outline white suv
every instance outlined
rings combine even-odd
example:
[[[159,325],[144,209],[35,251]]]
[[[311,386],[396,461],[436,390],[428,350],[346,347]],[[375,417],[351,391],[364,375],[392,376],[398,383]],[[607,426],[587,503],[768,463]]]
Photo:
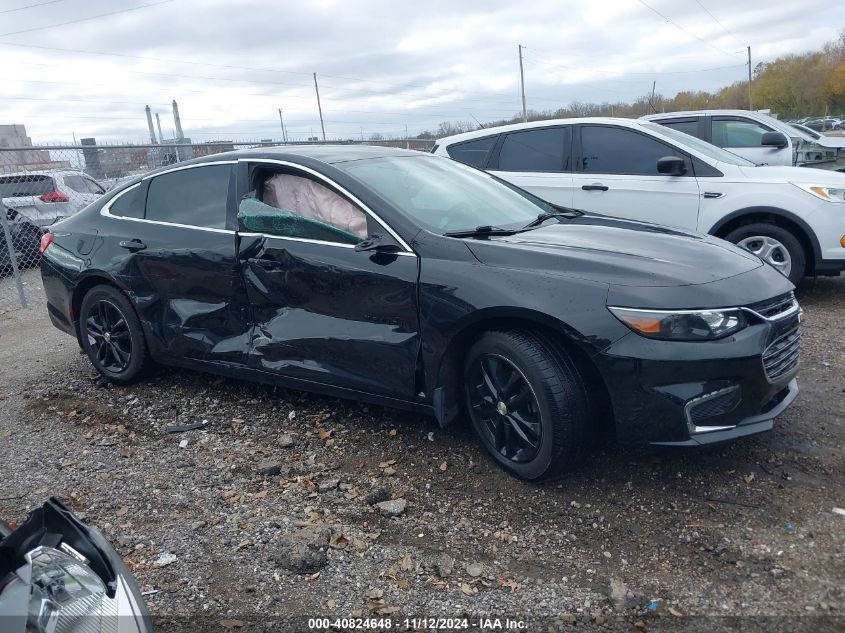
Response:
[[[105,189],[84,172],[73,170],[51,170],[39,172],[22,172],[6,174],[0,173],[0,202],[7,208],[12,209],[38,226],[47,226],[76,213],[105,193]]]
[[[752,251],[795,282],[805,275],[836,275],[845,269],[845,174],[794,167],[760,166],[675,129],[640,120],[604,118],[587,118],[533,122],[479,130],[438,140],[433,152],[488,171],[552,203],[608,215],[673,226],[721,237]]]
[[[765,113],[741,110],[703,110],[697,111],[672,112],[648,115],[641,118],[684,132],[741,156],[757,164],[802,166],[833,170],[839,170],[845,166],[836,149],[827,146],[806,133]]]

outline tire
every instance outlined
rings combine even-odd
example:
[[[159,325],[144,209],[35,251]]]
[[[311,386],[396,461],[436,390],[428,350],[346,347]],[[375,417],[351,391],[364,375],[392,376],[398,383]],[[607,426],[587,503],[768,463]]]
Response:
[[[107,285],[99,285],[92,288],[83,298],[80,310],[80,342],[83,350],[99,373],[111,382],[118,384],[130,384],[141,378],[149,364],[149,354],[141,325],[134,308],[124,294],[114,287]]]
[[[557,477],[581,464],[589,453],[595,433],[586,383],[577,366],[561,349],[557,349],[542,334],[516,330],[494,330],[485,333],[475,342],[466,355],[463,374],[465,402],[472,425],[482,444],[493,459],[506,470],[523,479],[534,481]]]
[[[37,227],[29,225],[21,231],[19,240],[21,255],[21,268],[28,268],[37,267],[40,262],[40,254],[39,250],[41,237],[41,234]]]
[[[805,275],[807,264],[805,251],[799,240],[788,230],[775,224],[759,222],[740,226],[726,235],[725,239],[757,255],[787,277],[793,284],[797,285]]]

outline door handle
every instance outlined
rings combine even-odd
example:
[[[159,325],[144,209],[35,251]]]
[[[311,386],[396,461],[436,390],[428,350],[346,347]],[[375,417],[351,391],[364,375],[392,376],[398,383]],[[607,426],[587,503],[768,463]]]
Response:
[[[127,249],[131,251],[137,251],[142,250],[146,248],[146,244],[142,241],[138,239],[134,239],[132,240],[119,242],[119,247]]]
[[[609,186],[598,184],[593,184],[589,185],[582,185],[582,190],[591,191],[605,191],[609,190]]]

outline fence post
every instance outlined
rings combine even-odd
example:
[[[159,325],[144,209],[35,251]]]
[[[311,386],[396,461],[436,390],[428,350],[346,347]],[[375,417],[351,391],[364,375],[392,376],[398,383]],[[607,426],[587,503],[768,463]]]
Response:
[[[0,222],[5,238],[6,245],[9,255],[22,308],[26,309],[28,307],[16,258],[12,241],[12,236],[8,224],[7,213],[4,207],[0,207]]]

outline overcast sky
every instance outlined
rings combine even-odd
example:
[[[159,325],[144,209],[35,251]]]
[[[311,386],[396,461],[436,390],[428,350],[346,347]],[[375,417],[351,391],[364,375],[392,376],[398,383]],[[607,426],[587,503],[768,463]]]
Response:
[[[414,135],[445,120],[486,121],[508,117],[521,110],[517,45],[525,45],[525,88],[529,109],[546,110],[575,101],[624,101],[647,93],[656,79],[658,92],[668,97],[683,89],[714,89],[745,77],[745,46],[751,44],[754,64],[788,53],[809,51],[834,38],[845,24],[845,3],[828,0],[589,0],[480,1],[282,0],[111,0],[0,0],[0,123],[23,123],[35,143],[64,142],[91,135],[103,141],[148,141],[144,104],[160,114],[165,136],[172,135],[171,99],[178,100],[184,133],[194,140],[281,138],[277,108],[283,108],[288,135],[296,140],[320,133],[312,73],[317,72],[328,138],[383,135]]]

